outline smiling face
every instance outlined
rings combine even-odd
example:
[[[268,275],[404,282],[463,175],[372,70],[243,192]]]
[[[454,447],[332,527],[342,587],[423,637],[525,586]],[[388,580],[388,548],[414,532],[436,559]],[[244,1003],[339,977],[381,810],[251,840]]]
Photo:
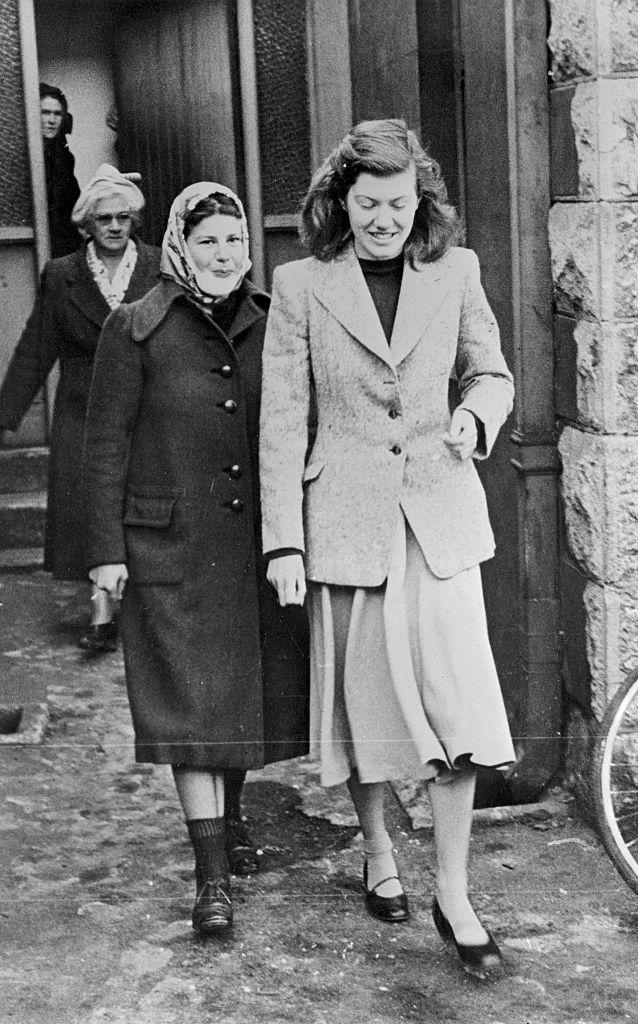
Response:
[[[53,139],[59,134],[64,115],[64,109],[60,101],[51,96],[46,96],[41,99],[41,124],[43,137],[49,139]]]
[[[211,275],[221,282],[240,273],[243,263],[244,249],[240,219],[230,215],[218,213],[206,217],[191,229],[185,241],[194,264],[198,271]]]
[[[347,194],[345,204],[354,238],[354,246],[357,256],[364,259],[385,260],[394,258],[401,253],[411,231],[418,203],[416,188],[416,174],[413,166],[403,172],[384,177],[372,175],[366,172],[361,173]]]
[[[132,226],[132,218],[125,199],[116,195],[112,197],[97,200],[87,224],[87,228],[94,243],[97,254],[100,258],[115,257],[124,253],[131,234]]]

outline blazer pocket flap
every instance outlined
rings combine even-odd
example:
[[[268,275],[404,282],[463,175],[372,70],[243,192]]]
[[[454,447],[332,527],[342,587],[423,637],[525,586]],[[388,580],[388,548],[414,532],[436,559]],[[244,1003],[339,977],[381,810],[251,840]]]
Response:
[[[128,495],[126,498],[124,514],[124,524],[128,526],[137,526],[153,528],[167,528],[170,524],[176,500],[176,497],[155,497],[135,495]]]
[[[317,478],[325,466],[325,460],[319,460],[308,463],[305,467],[302,478],[303,483],[307,483]]]

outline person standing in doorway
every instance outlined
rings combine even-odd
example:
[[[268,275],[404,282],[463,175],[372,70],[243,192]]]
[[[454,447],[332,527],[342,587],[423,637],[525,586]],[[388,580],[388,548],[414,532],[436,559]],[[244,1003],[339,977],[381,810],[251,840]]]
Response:
[[[404,922],[410,914],[384,821],[383,792],[387,779],[424,778],[431,802],[437,863],[433,918],[442,937],[454,941],[464,969],[482,977],[500,963],[500,952],[469,903],[467,869],[476,767],[509,765],[515,756],[488,636],[478,564],[495,552],[485,497],[472,460],[486,458],[513,403],[512,378],[500,350],[498,329],[483,291],[476,254],[456,244],[460,231],[456,213],[448,204],[440,170],[402,120],[361,122],[336,148],[315,174],[302,209],[303,235],[313,256],[276,268],[265,344],[260,446],[264,551],[270,560],[268,576],[283,606],[308,601],[311,627],[311,751],[319,757],[323,785],[348,784],[364,836],[363,884],[368,911],[385,922]],[[461,403],[451,411],[447,389],[453,376],[458,382]],[[309,450],[308,424],[314,402],[317,410],[316,437]]]
[[[0,431],[15,430],[56,362],[60,371],[51,428],[44,566],[57,579],[86,580],[83,538],[80,467],[84,425],[95,351],[101,328],[109,313],[125,300],[132,301],[144,295],[159,279],[159,250],[140,241],[134,234],[145,200],[136,184],[109,164],[100,166],[77,200],[72,213],[73,222],[86,238],[83,247],[70,255],[50,261],[43,270],[36,302],[14,353],[0,391]],[[91,587],[90,621],[78,644],[91,654],[115,650],[117,635],[116,607],[104,591]]]
[[[72,132],[72,119],[65,94],[56,86],[40,82],[41,125],[42,129],[51,257],[56,258],[69,254],[78,248],[81,243],[81,237],[71,220],[72,210],[80,194],[80,187],[74,173],[75,159],[67,144],[67,136]]]

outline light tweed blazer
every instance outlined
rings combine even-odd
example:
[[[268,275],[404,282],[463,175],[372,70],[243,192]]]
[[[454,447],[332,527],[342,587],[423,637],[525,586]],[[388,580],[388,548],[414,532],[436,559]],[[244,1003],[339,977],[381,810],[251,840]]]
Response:
[[[378,586],[385,580],[400,508],[408,519],[432,572],[443,579],[493,556],[494,546],[484,493],[472,459],[462,462],[449,452],[442,439],[449,426],[448,381],[455,375],[461,388],[461,407],[470,410],[484,425],[485,448],[474,457],[486,457],[513,404],[512,378],[501,353],[498,329],[481,285],[478,259],[470,249],[454,248],[439,260],[413,269],[406,262],[390,348],[352,246],[330,263],[310,258],[280,266],[275,272],[264,350],[260,453],[264,552],[293,547],[305,552],[306,574],[310,580],[353,586]],[[318,423],[313,449],[307,457],[311,389],[315,389]]]

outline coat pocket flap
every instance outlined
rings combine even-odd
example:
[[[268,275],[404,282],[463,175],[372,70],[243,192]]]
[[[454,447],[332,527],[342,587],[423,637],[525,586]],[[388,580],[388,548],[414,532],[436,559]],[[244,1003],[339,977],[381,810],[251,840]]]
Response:
[[[304,484],[317,478],[325,466],[325,459],[311,462],[305,466],[302,479]]]
[[[164,528],[169,526],[176,501],[176,497],[154,497],[131,494],[126,497],[124,516],[124,524],[130,526],[138,526],[154,528]]]

